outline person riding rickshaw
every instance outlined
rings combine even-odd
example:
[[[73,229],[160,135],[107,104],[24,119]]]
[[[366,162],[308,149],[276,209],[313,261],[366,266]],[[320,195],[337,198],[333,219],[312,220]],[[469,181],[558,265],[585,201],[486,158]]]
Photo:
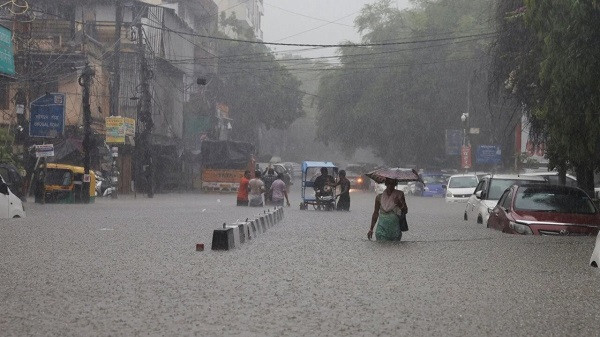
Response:
[[[306,210],[310,204],[317,210],[334,210],[336,207],[336,202],[335,193],[336,195],[335,178],[338,173],[338,168],[331,162],[317,162],[305,161],[302,165],[302,183],[301,187],[302,199],[300,206],[300,210]],[[307,192],[307,189],[311,189],[315,192]]]

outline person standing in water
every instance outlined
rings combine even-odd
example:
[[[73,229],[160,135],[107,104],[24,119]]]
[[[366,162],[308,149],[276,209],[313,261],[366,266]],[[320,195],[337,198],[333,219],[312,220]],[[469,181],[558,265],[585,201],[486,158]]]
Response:
[[[248,206],[249,201],[248,197],[249,191],[250,171],[246,170],[240,182],[240,183],[237,196],[237,206]]]
[[[368,239],[372,239],[374,227],[377,223],[377,228],[375,234],[377,241],[399,241],[403,235],[400,229],[400,220],[399,215],[407,215],[408,209],[403,192],[395,189],[397,185],[397,180],[386,178],[385,182],[386,188],[383,193],[376,196],[375,201],[375,205],[371,223],[370,229],[367,235]]]
[[[249,186],[250,190],[249,195],[249,206],[256,207],[260,207],[264,206],[263,199],[263,194],[265,191],[265,185],[261,178],[261,174],[260,170],[255,172],[255,177],[249,181]]]
[[[339,199],[337,203],[337,210],[341,210],[348,211],[350,210],[350,189],[351,185],[349,180],[346,177],[346,171],[342,169],[339,173],[339,179],[335,186],[340,186],[341,190],[339,196],[338,194]]]

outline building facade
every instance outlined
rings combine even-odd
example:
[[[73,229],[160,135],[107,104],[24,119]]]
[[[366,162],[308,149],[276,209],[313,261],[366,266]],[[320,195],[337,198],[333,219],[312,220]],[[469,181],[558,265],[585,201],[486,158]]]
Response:
[[[0,124],[13,130],[24,130],[16,135],[16,144],[21,146],[20,151],[26,152],[28,146],[45,141],[60,142],[68,140],[81,143],[83,120],[82,87],[78,84],[84,65],[89,64],[95,71],[90,91],[93,130],[95,142],[93,169],[107,171],[106,156],[102,153],[114,144],[104,144],[105,135],[104,120],[113,111],[114,115],[138,119],[141,99],[141,54],[147,63],[147,75],[150,100],[149,108],[153,126],[149,136],[156,165],[157,181],[164,182],[166,173],[182,169],[181,165],[170,166],[187,150],[199,148],[200,130],[184,128],[186,115],[198,115],[206,111],[215,111],[215,103],[207,98],[199,83],[217,73],[217,58],[216,43],[200,36],[214,35],[217,30],[218,7],[213,0],[170,0],[122,1],[119,9],[116,1],[94,1],[84,5],[77,1],[59,8],[56,3],[39,0],[30,0],[30,12],[16,16],[8,12],[0,13],[0,24],[13,28],[15,44],[15,60],[17,75],[13,78],[0,78]],[[65,133],[56,139],[35,139],[28,137],[29,103],[47,92],[65,93]],[[120,145],[119,169],[121,194],[130,192],[131,182],[140,165],[136,167],[135,142]],[[118,8],[122,14],[120,34],[115,35]],[[142,49],[139,44],[138,23],[142,25]],[[117,49],[119,58],[118,66],[114,63]],[[111,107],[111,99],[117,103]]]
[[[234,16],[242,25],[245,28],[253,31],[254,37],[258,40],[263,40],[262,22],[262,18],[264,15],[264,5],[263,0],[217,0],[218,7],[220,13],[224,13],[226,17]],[[227,35],[234,36],[236,35],[231,31],[226,31]],[[221,14],[219,14],[219,18],[221,18]]]

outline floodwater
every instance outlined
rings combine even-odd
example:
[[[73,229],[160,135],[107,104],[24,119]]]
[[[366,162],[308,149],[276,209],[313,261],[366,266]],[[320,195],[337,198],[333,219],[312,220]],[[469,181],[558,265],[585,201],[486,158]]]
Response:
[[[100,199],[93,205],[27,205],[27,219],[0,221],[0,329],[2,336],[42,335],[189,335],[220,336],[329,336],[436,335],[440,336],[523,335],[595,335],[600,314],[597,270],[586,266],[594,244],[594,238],[521,237],[505,234],[462,221],[463,204],[447,204],[441,199],[408,198],[410,228],[401,243],[383,244],[366,239],[375,195],[367,192],[352,193],[352,212],[299,211],[299,191],[295,187],[283,221],[259,237],[231,252],[210,251],[211,231],[227,223],[254,216],[263,210],[235,206],[235,195],[179,194],[156,195],[154,199],[120,196],[118,200]],[[205,243],[206,251],[196,252],[196,243]]]

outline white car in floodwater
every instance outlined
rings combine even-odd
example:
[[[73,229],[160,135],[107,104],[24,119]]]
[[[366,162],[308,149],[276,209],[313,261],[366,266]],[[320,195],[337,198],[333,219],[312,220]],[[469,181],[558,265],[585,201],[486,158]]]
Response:
[[[597,236],[595,246],[592,254],[590,260],[590,265],[593,267],[598,268],[598,267],[600,263],[600,234],[598,235]]]
[[[25,213],[22,202],[10,189],[4,181],[0,175],[0,218],[25,218]]]
[[[469,198],[474,192],[479,180],[475,174],[458,174],[456,175],[452,175],[448,180],[446,192],[445,197],[446,202],[467,202]]]

